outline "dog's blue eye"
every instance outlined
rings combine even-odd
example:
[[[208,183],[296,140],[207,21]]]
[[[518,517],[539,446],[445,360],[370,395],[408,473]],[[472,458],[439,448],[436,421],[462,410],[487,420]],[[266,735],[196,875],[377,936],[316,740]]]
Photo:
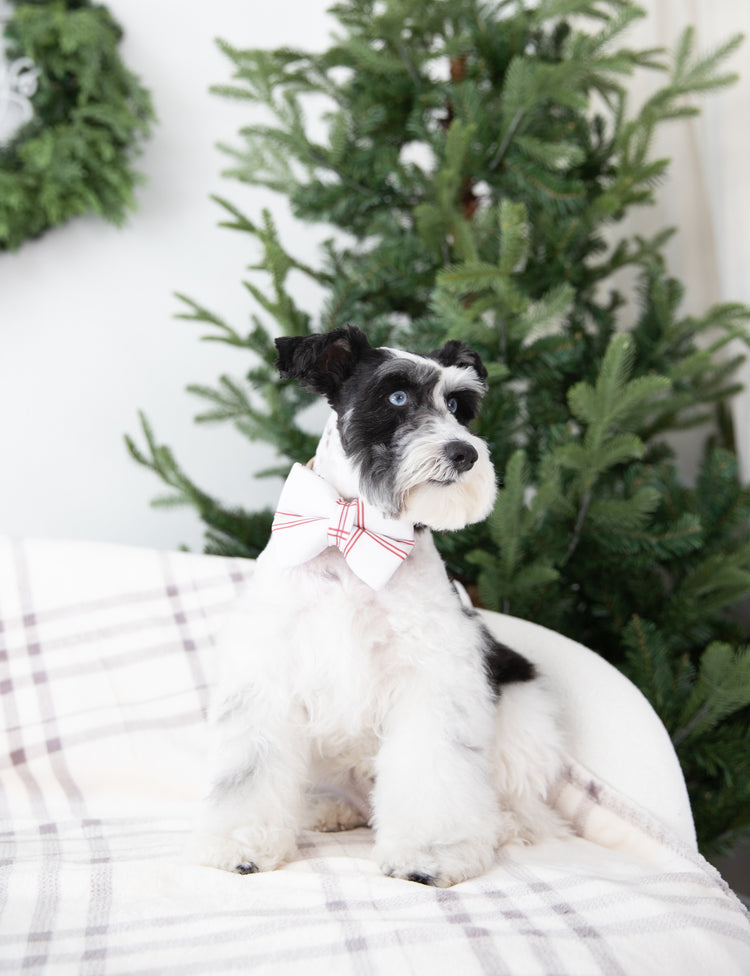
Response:
[[[449,397],[446,402],[447,407],[448,411],[452,414],[456,413],[458,409],[458,400],[454,397]]]
[[[393,405],[397,407],[401,407],[405,405],[408,399],[407,394],[403,391],[394,391],[389,397],[389,402]]]

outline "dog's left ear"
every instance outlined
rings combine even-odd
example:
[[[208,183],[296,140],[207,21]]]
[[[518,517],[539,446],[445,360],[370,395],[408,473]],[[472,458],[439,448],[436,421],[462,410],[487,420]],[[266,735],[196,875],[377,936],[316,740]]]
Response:
[[[449,340],[441,349],[430,352],[429,357],[434,359],[444,366],[457,366],[473,369],[481,380],[485,381],[487,377],[487,371],[479,355],[463,342],[456,340]]]
[[[335,406],[337,395],[342,385],[351,375],[354,369],[366,353],[372,349],[364,333],[356,327],[348,326],[325,334],[315,334],[298,337],[282,337],[275,340],[277,351],[277,368],[282,378],[296,379],[303,387],[326,397],[331,406]]]

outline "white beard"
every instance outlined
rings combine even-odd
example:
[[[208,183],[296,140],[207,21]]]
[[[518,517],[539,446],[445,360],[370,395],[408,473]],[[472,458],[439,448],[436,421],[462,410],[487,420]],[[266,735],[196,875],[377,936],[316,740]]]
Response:
[[[451,432],[445,430],[446,425],[438,421],[419,430],[419,435],[410,437],[407,462],[400,467],[396,481],[395,494],[403,499],[399,516],[414,524],[421,524],[438,531],[459,529],[485,519],[492,510],[497,491],[495,475],[486,443],[465,431],[460,438],[476,449],[478,458],[470,470],[456,476],[443,456],[441,448]]]

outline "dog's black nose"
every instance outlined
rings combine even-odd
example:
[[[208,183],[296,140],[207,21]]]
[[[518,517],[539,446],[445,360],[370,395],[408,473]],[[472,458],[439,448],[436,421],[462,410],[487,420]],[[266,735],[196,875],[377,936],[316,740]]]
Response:
[[[475,448],[467,442],[460,440],[455,440],[447,443],[444,449],[445,456],[457,472],[465,472],[472,468],[478,458],[478,454]]]

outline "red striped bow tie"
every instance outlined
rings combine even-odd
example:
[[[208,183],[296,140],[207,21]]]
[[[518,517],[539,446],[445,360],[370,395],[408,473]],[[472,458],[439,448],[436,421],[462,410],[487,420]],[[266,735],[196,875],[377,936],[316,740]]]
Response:
[[[299,565],[313,558],[329,546],[335,546],[341,551],[352,571],[373,589],[381,589],[413,548],[414,542],[413,526],[408,522],[385,518],[362,499],[342,500],[328,483],[306,467],[295,463],[282,490],[272,526],[275,547],[283,566]]]

